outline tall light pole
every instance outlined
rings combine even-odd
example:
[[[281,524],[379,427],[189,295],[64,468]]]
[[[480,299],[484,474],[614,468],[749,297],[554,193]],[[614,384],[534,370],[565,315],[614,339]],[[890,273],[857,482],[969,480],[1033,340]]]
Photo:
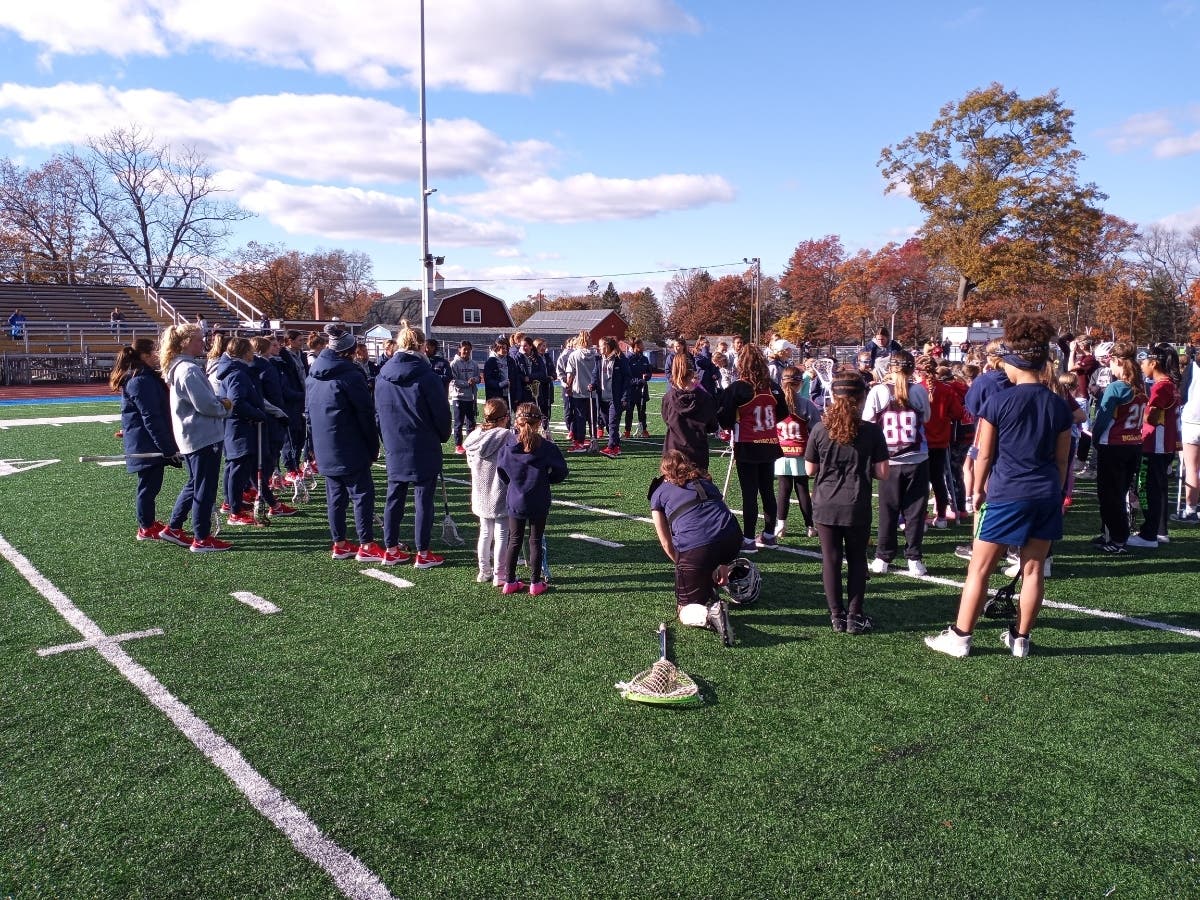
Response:
[[[755,273],[753,293],[751,307],[751,330],[750,339],[753,344],[759,345],[761,336],[761,313],[760,294],[761,272],[761,262],[759,257],[747,258],[743,257],[744,263],[753,264]]]
[[[425,68],[426,64],[424,0],[419,1],[419,30],[420,34],[419,71],[419,108],[420,130],[420,180],[421,202],[420,228],[422,277],[421,292],[421,311],[422,329],[426,337],[430,336],[431,319],[430,310],[430,295],[433,267],[433,262],[429,249],[428,196],[436,190],[428,188],[426,125],[426,103]]]

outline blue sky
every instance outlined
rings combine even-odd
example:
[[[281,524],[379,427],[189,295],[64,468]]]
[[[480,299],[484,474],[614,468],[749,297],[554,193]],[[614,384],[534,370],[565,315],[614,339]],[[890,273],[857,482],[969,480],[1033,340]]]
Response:
[[[919,210],[903,196],[885,196],[877,164],[880,149],[930,125],[942,105],[995,80],[1028,97],[1055,88],[1075,116],[1076,143],[1086,156],[1079,173],[1108,193],[1107,210],[1141,224],[1200,226],[1200,4],[1182,0],[1139,4],[1066,2],[851,4],[691,2],[680,0],[427,0],[428,88],[432,253],[446,256],[445,277],[475,282],[512,302],[534,292],[581,291],[590,276],[624,289],[663,285],[671,272],[618,278],[617,274],[705,266],[716,274],[741,271],[742,256],[760,256],[767,274],[779,274],[797,242],[834,232],[850,250],[906,239],[920,223]],[[238,240],[277,240],[295,248],[340,247],[368,252],[385,293],[418,276],[416,1],[341,0],[337,5],[288,0],[57,0],[0,7],[0,152],[29,164],[110,128],[137,122],[165,141],[200,145],[238,201],[258,215],[239,229]]]

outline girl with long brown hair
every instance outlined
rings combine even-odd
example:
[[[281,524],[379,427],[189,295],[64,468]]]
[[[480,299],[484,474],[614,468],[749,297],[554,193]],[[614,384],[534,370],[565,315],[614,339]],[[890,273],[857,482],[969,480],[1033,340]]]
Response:
[[[710,456],[709,436],[718,430],[717,399],[698,384],[695,368],[691,357],[685,353],[677,353],[672,360],[669,372],[669,388],[662,398],[660,409],[665,428],[663,451],[664,455],[671,450],[679,450],[700,469],[708,470]]]
[[[867,390],[859,371],[847,370],[835,374],[831,388],[831,397],[822,421],[814,425],[807,443],[804,456],[807,474],[813,479],[813,515],[822,550],[824,588],[833,631],[857,634],[870,630],[873,623],[863,610],[867,572],[867,555],[872,515],[872,478],[883,480],[888,476],[888,448],[882,430],[874,423],[861,420]],[[844,605],[841,569],[844,558],[847,568]]]
[[[1101,398],[1092,431],[1097,454],[1096,484],[1102,531],[1096,542],[1101,551],[1112,554],[1125,553],[1130,531],[1127,504],[1127,495],[1134,482],[1141,462],[1142,448],[1142,427],[1147,399],[1142,374],[1135,365],[1136,346],[1128,341],[1117,341],[1112,348],[1109,366],[1112,378]]]
[[[548,589],[543,568],[543,539],[551,503],[550,485],[562,482],[570,472],[556,444],[541,437],[542,413],[536,403],[524,403],[517,407],[514,422],[514,434],[501,450],[496,464],[499,478],[507,484],[506,501],[508,521],[508,539],[505,553],[502,592],[507,595],[523,590],[526,584],[516,579],[516,565],[528,525],[528,556],[531,579],[529,593],[536,597]]]
[[[774,489],[774,463],[782,454],[775,423],[788,416],[788,407],[781,389],[771,381],[765,357],[757,346],[745,343],[738,354],[738,378],[720,398],[718,421],[722,427],[733,431],[733,456],[742,497],[743,553],[755,553],[759,547],[774,547],[777,543],[774,534],[778,509]],[[765,526],[760,534],[757,530],[760,498]]]
[[[777,486],[778,521],[773,534],[777,540],[785,534],[791,495],[794,489],[809,538],[815,536],[809,481],[803,460],[805,450],[811,429],[820,419],[820,412],[816,405],[803,396],[803,377],[799,368],[789,365],[782,370],[780,384],[788,409],[788,415],[777,422],[776,429],[783,455],[774,464]]]
[[[1179,378],[1178,353],[1171,344],[1163,342],[1137,353],[1137,361],[1143,374],[1150,382],[1142,429],[1142,452],[1145,463],[1145,486],[1146,502],[1144,519],[1139,531],[1128,539],[1127,545],[1151,550],[1168,541],[1168,470],[1172,460],[1181,447],[1179,424],[1180,395],[1176,385]]]

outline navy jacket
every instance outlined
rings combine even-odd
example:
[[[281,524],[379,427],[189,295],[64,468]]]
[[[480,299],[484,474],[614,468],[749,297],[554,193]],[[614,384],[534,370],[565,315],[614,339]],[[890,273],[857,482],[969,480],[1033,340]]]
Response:
[[[548,516],[551,504],[550,485],[562,482],[570,472],[560,450],[552,441],[542,440],[532,453],[526,453],[514,435],[501,450],[497,459],[497,474],[508,485],[506,495],[508,516],[526,519]]]
[[[218,361],[215,372],[219,384],[218,397],[231,399],[233,405],[225,425],[224,450],[227,459],[235,459],[250,455],[256,455],[258,451],[258,423],[269,419],[263,408],[263,397],[259,381],[249,365],[241,360],[222,355]],[[269,452],[269,432],[263,434],[263,453]]]
[[[263,398],[270,403],[286,412],[285,400],[279,370],[268,358],[256,355],[251,365],[252,371],[258,379]],[[286,427],[285,422],[268,413],[266,420],[264,440],[269,437],[270,445],[274,447],[282,446]],[[264,445],[264,454],[269,451]]]
[[[630,383],[627,395],[631,403],[638,402],[643,396],[648,397],[648,383],[653,373],[652,365],[644,353],[631,352],[626,358],[630,376]]]
[[[621,405],[627,401],[631,379],[628,363],[624,355],[618,352],[611,358],[612,364],[612,399]],[[602,356],[597,359],[589,389],[598,400],[601,396],[601,386],[600,382],[602,369],[609,361]]]
[[[410,351],[398,351],[386,363],[377,377],[375,385],[375,402],[386,455],[388,481],[423,482],[436,477],[442,470],[442,444],[449,439],[451,431],[451,415],[444,385],[422,353]]]
[[[700,377],[700,385],[711,394],[716,396],[717,392],[718,378],[717,368],[709,356],[695,355],[693,358],[696,369]]]
[[[447,391],[453,378],[449,362],[446,358],[439,355],[436,355],[427,359],[434,374],[441,382]],[[378,367],[380,371],[386,363]]]
[[[540,356],[541,364],[545,372],[544,379],[541,383],[536,401],[542,409],[547,409],[554,403],[554,384],[556,373],[555,362],[551,354],[547,353]]]
[[[531,400],[524,382],[524,370],[515,357],[520,354],[512,352],[511,348],[506,358],[509,386],[507,399],[511,410],[515,413],[516,409],[521,403]]]
[[[538,402],[539,384],[549,379],[543,358],[535,350],[531,355],[527,356],[522,352],[510,353],[510,357],[514,359],[521,373],[521,402]]]
[[[325,348],[312,364],[306,384],[306,410],[311,423],[314,452],[322,474],[343,477],[356,474],[371,464],[378,456],[379,447],[374,408],[366,377],[361,367]]]
[[[172,429],[167,385],[155,371],[147,367],[142,367],[131,374],[122,384],[122,408],[121,415],[124,453],[128,454],[137,453],[161,453],[165,457],[175,456],[178,450]],[[126,471],[133,472],[163,466],[166,461],[162,458],[126,459]]]
[[[485,392],[485,399],[501,398],[509,401],[508,385],[502,383],[507,382],[509,376],[506,358],[492,354],[486,360],[483,367],[483,377]]]
[[[285,356],[286,350],[281,348],[279,356],[269,358],[279,375],[279,381],[283,399],[283,403],[279,404],[288,414],[290,418],[294,416],[298,418],[303,416],[305,391],[304,390],[304,380],[291,355]]]

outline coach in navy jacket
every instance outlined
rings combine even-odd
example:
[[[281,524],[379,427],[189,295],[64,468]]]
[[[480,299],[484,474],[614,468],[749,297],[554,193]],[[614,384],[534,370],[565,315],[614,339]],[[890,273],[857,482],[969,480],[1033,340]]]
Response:
[[[375,387],[375,403],[386,454],[388,492],[384,513],[385,548],[398,548],[400,524],[404,514],[409,486],[413,486],[415,513],[415,549],[420,553],[429,551],[434,514],[434,486],[442,468],[442,445],[451,434],[451,415],[443,382],[434,372],[428,359],[420,350],[423,340],[418,329],[402,328],[397,336],[398,348],[378,374]]]
[[[373,404],[365,372],[351,360],[355,350],[355,337],[351,334],[330,332],[330,345],[322,350],[312,365],[306,383],[306,411],[311,424],[314,453],[321,473],[325,477],[330,531],[335,545],[344,544],[346,537],[345,515],[349,503],[353,501],[356,531],[360,545],[374,541],[374,485],[371,475],[371,466],[380,451]]]

